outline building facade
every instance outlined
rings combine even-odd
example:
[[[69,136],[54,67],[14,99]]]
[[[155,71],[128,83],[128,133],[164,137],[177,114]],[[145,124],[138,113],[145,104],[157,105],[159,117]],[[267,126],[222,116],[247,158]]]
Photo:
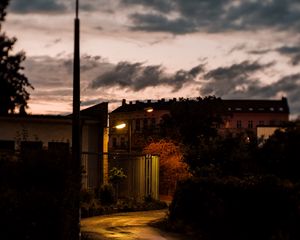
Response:
[[[109,118],[110,133],[109,136],[109,152],[140,152],[148,139],[159,133],[160,129],[160,124],[164,115],[170,114],[170,110],[173,104],[180,100],[174,99],[166,100],[162,99],[157,101],[139,101],[126,103],[126,99],[122,101],[122,105],[110,113]],[[289,121],[289,109],[286,97],[278,100],[222,100],[221,103],[224,110],[222,118],[224,123],[217,127],[220,134],[235,133],[251,133],[256,136],[258,126],[269,126],[278,127]],[[126,126],[122,129],[116,128],[121,122]]]
[[[19,115],[10,115],[0,117],[0,151],[6,151],[17,152],[25,150],[53,150],[57,149],[61,151],[70,151],[72,147],[72,116],[32,115],[21,116]],[[107,154],[108,134],[107,125],[108,103],[102,103],[81,111],[81,118],[82,162],[84,170],[83,173],[83,188],[98,188],[103,182],[107,181]]]

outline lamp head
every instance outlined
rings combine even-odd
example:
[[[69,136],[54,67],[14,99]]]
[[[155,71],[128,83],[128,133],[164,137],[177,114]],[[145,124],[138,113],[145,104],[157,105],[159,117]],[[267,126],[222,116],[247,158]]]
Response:
[[[126,123],[120,123],[116,125],[115,128],[118,129],[122,129],[126,127]]]

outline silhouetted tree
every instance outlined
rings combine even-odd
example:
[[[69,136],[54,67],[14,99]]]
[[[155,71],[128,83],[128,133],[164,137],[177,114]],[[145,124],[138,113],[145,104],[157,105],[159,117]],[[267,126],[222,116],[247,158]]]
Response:
[[[170,114],[163,116],[161,127],[161,135],[165,138],[170,138],[178,142],[179,141],[185,146],[184,161],[188,163],[191,161],[198,161],[200,150],[200,146],[204,140],[208,140],[218,136],[218,128],[223,122],[222,117],[226,112],[222,100],[213,96],[209,96],[202,98],[198,97],[196,100],[184,99],[179,99],[179,101],[173,103],[170,110]]]
[[[20,108],[19,109],[20,114],[26,114],[25,110],[27,107],[27,102],[29,99],[29,94],[26,88],[33,88],[29,82],[27,78],[22,72],[24,68],[20,65],[25,59],[25,52],[19,52],[15,54],[12,53],[13,47],[17,39],[7,37],[3,31],[2,33],[1,23],[4,19],[6,14],[5,10],[8,4],[9,0],[1,0],[0,5],[0,115],[5,115],[10,113],[14,113],[16,108]]]
[[[6,14],[5,10],[8,4],[9,0],[1,0],[0,3],[0,21],[3,21]],[[1,30],[1,26],[0,24],[0,28]]]

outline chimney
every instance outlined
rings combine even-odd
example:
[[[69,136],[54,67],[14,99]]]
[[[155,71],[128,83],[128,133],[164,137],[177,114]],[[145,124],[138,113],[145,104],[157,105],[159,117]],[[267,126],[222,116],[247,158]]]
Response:
[[[125,106],[126,104],[126,99],[123,99],[122,102],[122,106]]]
[[[151,103],[151,100],[147,100],[147,103]]]
[[[161,102],[165,102],[165,99],[163,98],[162,97]]]

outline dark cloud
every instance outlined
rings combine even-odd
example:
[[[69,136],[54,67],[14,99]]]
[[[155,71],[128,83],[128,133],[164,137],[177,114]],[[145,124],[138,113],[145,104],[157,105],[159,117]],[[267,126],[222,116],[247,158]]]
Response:
[[[144,12],[131,15],[134,24],[133,29],[148,31],[163,31],[177,34],[191,32],[189,31],[221,32],[229,30],[254,30],[268,28],[273,28],[277,30],[289,30],[298,32],[300,28],[300,2],[297,0],[279,0],[261,1],[245,0],[241,1],[223,0],[194,0],[152,1],[123,0],[122,3],[128,6],[137,5],[141,5],[155,11],[155,13]]]
[[[196,31],[196,27],[190,20],[182,18],[177,19],[173,20],[170,21],[167,17],[161,14],[139,14],[137,13],[130,16],[133,21],[134,25],[130,28],[133,30],[137,30],[153,32],[170,32],[176,34],[180,34],[194,32]]]
[[[243,62],[227,67],[221,67],[212,70],[204,74],[204,78],[208,82],[202,86],[201,91],[201,95],[214,95],[222,97],[222,96],[235,93],[236,92],[242,92],[246,91],[248,87],[254,84],[258,84],[257,80],[253,79],[253,74],[259,71],[261,71],[273,65],[275,63],[262,64],[255,62],[243,61]]]
[[[122,0],[121,3],[126,6],[127,5],[141,5],[143,6],[152,8],[158,11],[167,13],[173,10],[174,6],[175,8],[174,1],[172,0]]]
[[[148,87],[167,86],[172,87],[174,92],[181,89],[185,83],[194,82],[198,74],[204,70],[204,65],[199,65],[187,71],[185,70],[180,70],[171,76],[166,74],[162,66],[160,65],[154,65],[144,66],[144,64],[139,62],[135,63],[124,62],[120,62],[110,71],[104,73],[100,75],[95,79],[94,79],[90,85],[91,88],[111,87],[116,86],[133,90],[134,91],[138,91],[144,89]]]
[[[288,97],[291,113],[299,113],[300,111],[299,95],[300,83],[300,73],[281,77],[279,80],[269,84],[264,84],[259,80],[254,77],[255,73],[271,67],[274,63],[264,64],[260,64],[257,62],[250,62],[246,61],[239,64],[235,64],[229,67],[221,67],[210,71],[205,74],[204,77],[207,81],[200,89],[200,95],[204,96],[207,95],[215,95],[225,99],[273,99],[282,96]]]
[[[41,13],[45,12],[46,14],[47,12],[60,13],[66,11],[67,7],[59,1],[57,0],[12,0],[10,4],[9,8],[12,12],[23,13],[41,12]]]
[[[272,51],[274,50],[270,49],[261,49],[259,50],[251,50],[247,52],[250,54],[259,55],[263,55]]]
[[[276,51],[283,55],[287,56],[291,58],[291,61],[290,61],[292,65],[298,65],[300,62],[300,46],[283,46],[281,47],[276,49]]]

